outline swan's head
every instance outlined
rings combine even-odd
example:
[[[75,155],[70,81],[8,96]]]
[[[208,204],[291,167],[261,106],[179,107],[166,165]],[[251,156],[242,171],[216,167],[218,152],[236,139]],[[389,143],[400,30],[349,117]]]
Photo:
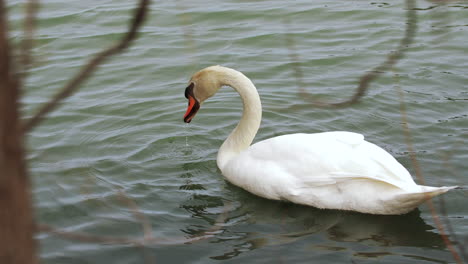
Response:
[[[186,112],[184,116],[184,122],[190,123],[192,119],[196,114],[199,109],[201,104],[207,99],[214,95],[220,88],[223,85],[221,76],[225,68],[220,66],[211,66],[200,71],[194,74],[190,80],[189,84],[185,91],[185,96],[188,100],[188,107]]]

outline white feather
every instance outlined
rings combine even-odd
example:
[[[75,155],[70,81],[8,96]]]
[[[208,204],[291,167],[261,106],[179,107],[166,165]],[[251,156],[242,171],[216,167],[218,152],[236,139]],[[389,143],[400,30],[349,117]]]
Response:
[[[195,85],[195,95],[200,94],[206,95],[198,98],[201,102],[216,93],[220,86],[227,85],[235,89],[243,99],[244,111],[240,122],[220,148],[217,161],[220,169],[228,181],[256,195],[270,199],[289,201],[321,208],[348,210],[374,214],[402,214],[410,211],[429,198],[456,187],[429,187],[416,184],[407,170],[386,151],[372,143],[365,141],[363,135],[355,133],[342,131],[311,134],[292,134],[275,137],[250,145],[259,127],[261,118],[261,103],[255,87],[250,80],[238,71],[219,66],[211,66],[197,73],[191,80]]]

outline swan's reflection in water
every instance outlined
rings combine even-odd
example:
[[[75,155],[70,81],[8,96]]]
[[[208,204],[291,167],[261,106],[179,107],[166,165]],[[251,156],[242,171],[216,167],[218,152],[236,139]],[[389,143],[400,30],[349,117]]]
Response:
[[[433,232],[435,228],[425,223],[418,210],[399,216],[383,216],[331,210],[322,210],[310,207],[287,203],[272,201],[256,197],[245,192],[235,190],[235,197],[241,199],[233,203],[226,215],[221,228],[210,240],[210,243],[226,243],[230,245],[226,251],[210,258],[218,260],[229,259],[246,252],[261,248],[288,245],[300,240],[310,241],[310,250],[333,251],[347,250],[346,245],[359,244],[366,246],[379,247],[380,252],[361,252],[362,257],[377,257],[381,255],[392,254],[390,247],[403,247],[436,248],[441,249],[445,247],[443,241],[437,233]],[[181,206],[190,212],[194,218],[203,219],[213,226],[224,207],[221,198],[205,195],[195,195],[192,200]],[[191,236],[195,236],[207,230],[206,226],[190,226],[181,231]]]

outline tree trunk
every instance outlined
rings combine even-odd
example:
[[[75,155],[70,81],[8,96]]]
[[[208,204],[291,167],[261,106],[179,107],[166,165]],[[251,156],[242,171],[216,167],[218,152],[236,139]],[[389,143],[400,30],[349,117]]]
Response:
[[[34,227],[31,198],[30,186],[30,182],[27,174],[23,148],[23,135],[20,129],[19,101],[20,84],[18,78],[13,69],[13,64],[11,56],[11,52],[8,41],[8,29],[4,1],[0,0],[0,263],[11,264],[24,264],[37,263],[36,254],[36,244],[34,238]]]

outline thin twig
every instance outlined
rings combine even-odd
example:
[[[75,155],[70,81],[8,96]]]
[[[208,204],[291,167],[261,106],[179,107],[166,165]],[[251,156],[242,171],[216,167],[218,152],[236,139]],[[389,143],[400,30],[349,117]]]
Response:
[[[95,175],[89,170],[89,175],[88,179],[93,180],[99,179],[107,184],[111,185],[117,190],[118,196],[122,201],[126,203],[127,207],[131,210],[134,217],[137,221],[141,223],[144,236],[145,239],[151,237],[153,233],[151,224],[144,213],[140,209],[136,202],[129,197],[126,193],[123,187],[114,183],[105,180],[101,178],[99,178]],[[90,196],[89,190],[83,185],[81,189],[85,196]]]
[[[67,239],[76,241],[93,243],[114,244],[130,244],[139,246],[143,245],[143,240],[133,239],[122,237],[105,236],[101,235],[95,235],[78,232],[69,232],[57,229],[48,225],[42,224],[37,224],[37,231],[42,232],[48,233],[62,237]]]
[[[286,46],[288,47],[289,53],[289,58],[292,63],[292,66],[296,83],[299,89],[301,97],[303,95],[307,95],[307,93],[304,88],[303,75],[303,73],[300,67],[299,58],[296,47],[294,39],[290,34],[291,33],[287,33],[285,34],[286,38]],[[282,23],[286,26],[285,27],[286,32],[291,32],[290,23],[289,19],[285,18]]]
[[[468,256],[467,252],[463,243],[459,238],[453,229],[452,225],[447,217],[445,217],[444,221],[447,228],[450,236],[457,242],[457,247],[460,253],[460,254],[465,261],[466,262],[468,262]],[[447,170],[452,171],[452,175],[456,175],[454,168],[450,165],[449,160],[450,154],[448,154],[443,156],[444,164],[444,166]],[[443,196],[439,196],[440,211],[442,215],[447,216],[447,213],[445,204],[445,200]]]
[[[228,204],[224,204],[223,210],[221,214],[220,214],[211,228],[206,231],[205,231],[200,235],[190,238],[191,243],[207,239],[213,236],[212,234],[220,230],[225,223],[227,218],[228,212],[231,211],[232,206],[231,202],[226,203]]]
[[[227,218],[227,213],[231,205],[229,204],[224,206],[223,212],[218,217],[214,225],[208,230],[197,236],[189,238],[158,238],[153,236],[149,237],[132,239],[133,238],[89,234],[80,232],[72,232],[60,230],[45,224],[37,224],[36,231],[56,235],[65,239],[82,242],[92,243],[113,244],[128,244],[140,247],[151,245],[177,245],[197,242],[203,240],[213,237],[215,232],[221,229]]]
[[[415,170],[416,178],[417,176],[420,185],[425,185],[425,181],[418,161],[416,156],[411,133],[410,129],[408,125],[407,113],[405,101],[404,94],[399,84],[394,87],[396,87],[399,95],[400,105],[401,121],[405,138],[406,145],[409,153],[412,164]],[[460,257],[452,243],[446,234],[445,229],[438,215],[433,201],[427,193],[427,198],[426,203],[430,209],[431,215],[442,239],[456,262],[460,264],[463,262]],[[398,84],[398,78],[394,78],[396,79]]]
[[[415,0],[406,0],[406,14],[407,18],[405,34],[399,45],[395,51],[390,53],[384,62],[360,77],[359,84],[354,94],[348,99],[344,101],[335,103],[327,102],[322,102],[316,99],[313,95],[306,93],[304,89],[300,88],[300,95],[306,98],[313,106],[324,108],[340,108],[347,107],[358,102],[366,93],[369,87],[370,83],[395,65],[398,61],[402,59],[407,48],[412,42],[415,35],[417,24],[417,19],[415,7]],[[291,60],[295,63],[293,69],[295,73],[297,85],[301,87],[304,82],[301,80],[303,75],[298,65],[297,56],[295,53],[294,43],[289,35],[286,34]]]
[[[147,218],[144,213],[142,213],[135,201],[128,197],[123,189],[119,189],[119,196],[127,205],[132,211],[133,214],[135,219],[139,221],[142,225],[145,240],[149,240],[153,235],[152,227],[151,224]]]
[[[466,260],[468,260],[467,255],[465,248],[463,244],[453,229],[453,227],[448,217],[447,216],[447,212],[445,204],[445,200],[443,196],[441,195],[442,196],[438,196],[439,204],[439,208],[440,214],[444,216],[443,220],[444,224],[446,227],[449,235],[453,240],[457,242],[456,244],[461,256]]]
[[[187,9],[182,0],[177,0],[175,1],[176,7],[181,13],[179,17],[179,20],[182,26],[183,36],[185,41],[185,45],[188,52],[192,55],[191,57],[191,61],[192,67],[197,67],[199,63],[194,55],[197,54],[195,42],[194,37],[194,31],[190,21],[191,21],[190,13],[186,11]]]
[[[26,14],[23,26],[24,38],[21,43],[21,67],[22,77],[24,78],[26,73],[29,68],[33,64],[32,55],[32,50],[34,43],[34,33],[36,28],[37,22],[37,14],[39,7],[39,0],[29,0],[26,6]]]
[[[117,54],[127,48],[136,37],[139,29],[143,23],[145,18],[150,0],[140,0],[139,5],[131,22],[129,30],[123,38],[116,44],[98,54],[86,64],[76,76],[72,79],[47,103],[30,119],[26,121],[23,127],[23,132],[25,133],[29,132],[41,122],[48,113],[55,109],[62,100],[72,95],[84,81],[88,79],[95,71],[97,67],[101,65],[104,61],[113,55]]]
[[[144,260],[144,263],[152,264],[156,263],[156,259],[154,254],[147,249],[147,248],[142,246],[142,247],[139,248],[143,251],[142,252]]]

